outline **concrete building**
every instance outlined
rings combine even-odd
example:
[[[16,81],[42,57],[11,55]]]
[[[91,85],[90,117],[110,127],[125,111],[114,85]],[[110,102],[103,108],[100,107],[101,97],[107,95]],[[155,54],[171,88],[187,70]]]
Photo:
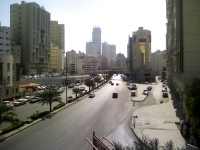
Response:
[[[167,68],[166,67],[166,50],[164,51],[157,50],[157,51],[151,54],[151,60],[152,58],[151,62],[152,72],[153,70],[156,74],[161,75],[162,75],[163,67]]]
[[[200,5],[200,0],[187,1],[183,1],[167,0],[166,3],[167,9],[166,13],[167,19],[167,32],[166,37],[167,63],[168,83],[173,87],[178,99],[179,99],[184,110],[183,100],[184,94],[186,91],[186,85],[190,85],[191,82],[194,77],[200,78],[200,69],[199,65],[200,55],[200,47],[199,43],[200,39],[200,20],[199,22],[200,15],[199,11]]]
[[[117,53],[116,62],[116,68],[120,69],[124,69],[122,70],[127,71],[127,67],[126,64],[127,58],[125,58],[124,54],[119,53],[118,55]]]
[[[64,54],[65,50],[65,28],[64,24],[58,24],[58,21],[51,21],[50,24],[50,35],[51,43],[55,45],[55,46],[57,45],[60,50],[60,52],[62,56],[60,59],[61,60],[61,64],[57,65],[61,67],[55,69],[59,72],[62,72],[64,69],[64,64],[65,52]]]
[[[102,55],[106,56],[107,58],[112,59],[116,58],[116,45],[112,45],[106,42],[102,43]]]
[[[68,51],[67,54],[67,67],[68,73],[75,74],[76,72],[76,68],[75,67],[76,63],[77,55],[75,50],[70,50],[72,51]]]
[[[87,42],[86,45],[86,54],[98,54],[98,44],[96,44],[92,42]]]
[[[26,74],[40,74],[43,72],[47,72],[48,70],[48,66],[50,50],[50,13],[45,10],[45,9],[35,2],[27,3],[23,0],[20,5],[16,3],[10,5],[10,15],[11,35],[11,39],[21,46],[21,64],[23,69],[23,73]]]
[[[98,46],[97,52],[95,53],[100,54],[101,54],[101,28],[99,27],[95,27],[93,28],[92,37],[92,43],[99,45]]]
[[[4,100],[8,99],[9,101],[10,99],[12,100],[19,96],[20,94],[19,90],[20,74],[20,61],[21,49],[20,45],[16,45],[16,44],[11,42],[11,37],[10,28],[8,27],[4,27],[0,25],[0,100]]]
[[[139,27],[137,31],[135,32],[133,32],[132,37],[129,37],[129,39],[127,49],[128,61],[127,59],[129,76],[130,80],[132,80],[138,82],[150,81],[155,80],[154,77],[153,73],[151,70],[151,31],[143,29],[143,27]]]
[[[52,44],[51,45],[51,49],[49,63],[49,67],[48,65],[49,72],[60,72],[64,69],[62,69],[62,63],[64,66],[64,63],[62,61],[63,54],[61,49],[60,49],[58,45]]]

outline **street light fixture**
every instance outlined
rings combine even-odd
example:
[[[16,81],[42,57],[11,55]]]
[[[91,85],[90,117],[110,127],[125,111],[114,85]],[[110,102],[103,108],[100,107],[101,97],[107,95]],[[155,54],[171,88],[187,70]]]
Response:
[[[136,120],[135,119],[139,117],[136,115],[137,116],[132,116],[132,118],[134,118],[134,129],[135,127],[135,122]]]

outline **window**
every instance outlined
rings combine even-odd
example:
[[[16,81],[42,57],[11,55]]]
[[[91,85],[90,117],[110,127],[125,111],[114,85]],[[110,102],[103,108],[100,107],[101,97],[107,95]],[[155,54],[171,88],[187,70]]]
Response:
[[[14,88],[12,88],[12,94],[14,94]]]
[[[15,70],[16,74],[15,76],[16,80],[16,81],[20,81],[20,64],[18,63],[15,64],[15,68],[16,72]]]
[[[18,88],[16,88],[16,93],[18,93]]]
[[[9,89],[6,89],[6,96],[10,95],[9,94]]]
[[[5,33],[8,34],[8,32]]]
[[[0,83],[3,83],[3,63],[0,63]]]
[[[10,63],[7,63],[7,71],[10,71]]]
[[[7,84],[10,84],[10,76],[7,76]]]

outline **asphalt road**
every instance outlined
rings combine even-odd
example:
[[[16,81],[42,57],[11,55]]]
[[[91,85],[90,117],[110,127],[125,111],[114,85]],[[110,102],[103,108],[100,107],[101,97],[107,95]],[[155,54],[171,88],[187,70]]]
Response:
[[[113,79],[113,83],[119,83],[119,86],[107,84],[107,85],[95,92],[96,97],[92,98],[86,98],[72,105],[64,110],[49,118],[14,136],[0,143],[0,149],[13,150],[13,149],[20,150],[52,150],[87,150],[92,149],[91,145],[86,141],[86,137],[92,141],[92,132],[95,131],[97,136],[101,139],[105,136],[112,141],[118,141],[124,145],[131,145],[135,137],[134,136],[132,131],[129,126],[129,122],[133,111],[137,106],[133,107],[130,95],[130,91],[126,88],[126,83],[121,81],[118,76]],[[112,92],[118,92],[120,96],[116,99],[112,99]]]

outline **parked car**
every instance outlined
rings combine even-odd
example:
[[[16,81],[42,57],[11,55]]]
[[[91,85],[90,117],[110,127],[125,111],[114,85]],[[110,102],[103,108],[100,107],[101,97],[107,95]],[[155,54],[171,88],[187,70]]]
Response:
[[[163,92],[163,97],[167,97],[166,98],[168,97],[168,93],[167,92]]]
[[[136,90],[137,88],[135,84],[131,84],[127,87],[131,90]]]
[[[162,92],[167,92],[167,90],[168,89],[164,88],[163,87]]]
[[[118,98],[118,93],[113,93],[112,96],[112,98]]]
[[[120,83],[116,83],[117,87],[119,84]]]
[[[111,85],[114,85],[114,83],[111,83]]]
[[[26,96],[22,99],[27,99],[27,101],[29,101],[31,97],[32,96]]]
[[[13,104],[9,101],[3,101],[2,103],[7,106],[9,107],[13,107]]]
[[[91,98],[95,97],[95,94],[94,93],[90,93],[89,96],[89,98]]]
[[[71,84],[67,87],[72,88],[74,87],[74,84]]]
[[[40,101],[40,98],[38,97],[33,97],[35,98],[31,98],[29,102],[31,103],[35,103]]]
[[[22,105],[21,102],[15,101],[13,104],[14,106],[18,106]]]
[[[136,91],[132,91],[131,94],[131,96],[136,96]]]
[[[143,92],[144,95],[148,95],[148,90],[145,89]]]
[[[86,90],[85,89],[85,87],[80,87],[79,89],[82,91]]]
[[[25,99],[17,99],[16,102],[20,102],[22,106],[23,105],[26,104],[27,100]]]

